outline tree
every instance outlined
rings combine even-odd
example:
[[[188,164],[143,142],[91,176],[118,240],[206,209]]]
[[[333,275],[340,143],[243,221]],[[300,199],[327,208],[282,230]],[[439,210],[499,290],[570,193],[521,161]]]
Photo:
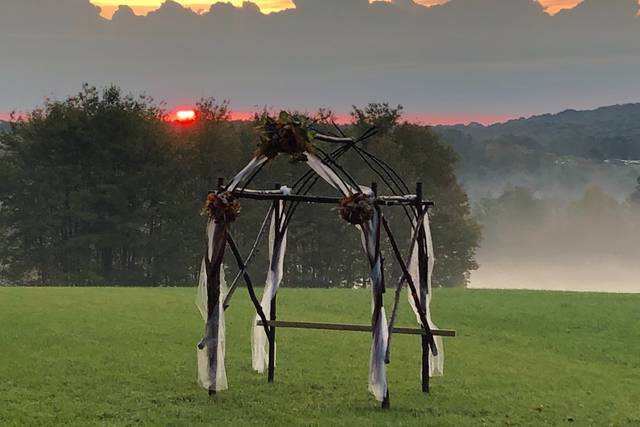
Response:
[[[365,108],[360,108],[354,105],[352,108],[351,117],[356,128],[362,131],[373,126],[378,130],[379,134],[383,135],[389,133],[398,123],[402,116],[403,106],[398,104],[396,107],[391,107],[390,104],[386,103],[369,103]]]
[[[606,192],[603,188],[598,185],[590,185],[585,191],[581,198],[572,202],[568,207],[568,212],[576,218],[581,219],[587,217],[592,220],[594,219],[605,220],[612,220],[620,215],[620,205],[614,197]]]
[[[477,204],[476,213],[476,217],[483,225],[493,227],[497,226],[503,223],[515,222],[518,224],[525,223],[537,225],[543,220],[547,210],[547,207],[544,201],[535,197],[534,193],[528,188],[517,186],[506,190],[503,194],[494,199],[484,198]]]
[[[424,182],[425,196],[437,202],[431,216],[436,261],[434,275],[434,286],[455,287],[465,286],[468,282],[470,272],[478,268],[475,258],[475,253],[480,243],[481,229],[472,216],[467,195],[457,179],[455,169],[458,157],[451,147],[442,143],[437,135],[427,127],[405,123],[400,125],[392,132],[388,145],[384,151],[384,156],[400,171],[408,183]]]
[[[85,85],[79,94],[64,101],[49,101],[26,117],[13,123],[11,132],[1,137],[7,154],[2,158],[2,184],[0,192],[3,203],[0,213],[2,222],[11,226],[2,254],[10,266],[7,274],[15,280],[30,281],[35,279],[39,283],[113,284],[162,283],[170,277],[157,274],[172,247],[157,244],[166,240],[167,222],[176,204],[170,184],[176,177],[172,148],[166,134],[162,111],[150,98],[124,95],[117,87],[110,87],[101,91]]]

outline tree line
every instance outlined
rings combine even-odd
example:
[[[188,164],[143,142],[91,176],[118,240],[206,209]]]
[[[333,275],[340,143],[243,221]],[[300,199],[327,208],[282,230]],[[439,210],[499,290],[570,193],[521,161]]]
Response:
[[[49,100],[25,116],[14,118],[8,130],[0,132],[0,275],[2,283],[37,285],[108,285],[167,286],[194,285],[205,246],[205,218],[201,214],[207,192],[215,187],[218,177],[231,177],[251,159],[259,139],[254,121],[231,121],[228,103],[204,98],[196,104],[197,121],[186,126],[169,121],[163,105],[146,96],[125,95],[117,86],[99,89],[85,85],[80,93],[64,100]],[[374,124],[380,132],[366,143],[367,149],[384,159],[410,183],[423,182],[426,194],[437,202],[432,214],[434,240],[437,260],[434,281],[435,286],[465,286],[470,272],[477,267],[474,254],[480,239],[480,228],[472,218],[467,197],[455,176],[456,154],[427,127],[401,122],[402,108],[373,103],[363,109],[354,107],[352,124],[340,128],[343,133],[357,135]],[[368,274],[358,232],[339,218],[335,208],[302,205],[290,225],[284,286],[311,287],[351,287],[365,284]],[[241,216],[231,230],[244,255],[248,253],[269,206],[243,199]],[[283,155],[269,164],[253,185],[257,188],[271,188],[276,184],[289,185],[307,169],[305,164],[290,164]],[[341,158],[341,162],[362,184],[380,180],[354,153]],[[384,211],[404,242],[409,239],[409,226],[402,210]],[[267,264],[265,243],[250,272],[258,284],[263,279]],[[312,116],[318,128],[333,128],[331,111],[321,110]],[[384,266],[390,278],[399,275],[399,268],[390,261]],[[317,194],[332,194],[326,185],[317,185]],[[226,266],[236,266],[230,258]]]

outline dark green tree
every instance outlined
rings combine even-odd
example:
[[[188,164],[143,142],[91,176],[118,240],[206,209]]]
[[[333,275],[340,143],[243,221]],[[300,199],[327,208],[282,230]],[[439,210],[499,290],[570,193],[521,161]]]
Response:
[[[533,191],[528,188],[517,186],[506,190],[503,194],[496,198],[485,198],[480,201],[475,208],[475,214],[477,219],[486,226],[493,227],[505,222],[515,221],[519,223],[524,221],[531,224],[539,224],[544,218],[547,211],[547,207],[544,201],[535,197]]]
[[[388,134],[397,124],[402,116],[403,106],[399,105],[393,107],[388,103],[371,103],[363,108],[355,106],[352,107],[351,117],[356,128],[361,131],[371,126],[375,126],[381,135]]]
[[[2,258],[8,260],[8,276],[16,280],[64,284],[113,284],[164,283],[170,278],[161,266],[174,249],[166,234],[173,207],[177,205],[168,184],[175,180],[178,170],[172,167],[173,150],[166,132],[161,110],[150,98],[126,96],[114,86],[100,91],[85,85],[81,93],[64,101],[49,101],[26,117],[12,124],[12,130],[1,137],[6,152],[2,159],[0,197],[3,201],[0,213],[3,224],[9,224],[9,234],[2,248]]]
[[[455,172],[455,168],[458,157],[451,147],[442,143],[437,135],[427,127],[405,123],[396,127],[385,146],[375,147],[403,176],[409,185],[418,182],[423,182],[425,197],[434,200],[436,204],[431,212],[432,230],[436,261],[434,273],[434,286],[451,287],[465,286],[468,282],[470,272],[478,268],[475,258],[475,252],[480,243],[481,231],[479,226],[472,216],[467,195],[457,179]]]

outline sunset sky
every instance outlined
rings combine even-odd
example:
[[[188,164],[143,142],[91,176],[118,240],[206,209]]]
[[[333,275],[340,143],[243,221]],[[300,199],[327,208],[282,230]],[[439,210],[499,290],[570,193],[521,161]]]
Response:
[[[46,98],[61,99],[76,92],[83,81],[99,87],[115,84],[132,93],[146,93],[166,102],[169,108],[188,107],[204,95],[232,101],[234,111],[249,112],[268,107],[313,111],[320,106],[345,114],[352,106],[381,101],[404,105],[410,119],[427,123],[487,123],[569,109],[588,109],[640,100],[640,58],[638,0],[584,0],[578,9],[550,17],[541,12],[544,6],[552,15],[561,7],[574,8],[581,0],[540,0],[541,8],[532,0],[450,0],[449,7],[418,11],[408,8],[409,0],[397,0],[399,7],[368,7],[365,0],[253,0],[266,14],[299,5],[298,12],[261,16],[255,13],[234,13],[223,8],[206,17],[188,16],[179,8],[169,7],[153,18],[131,19],[125,14],[113,22],[100,19],[88,0],[0,0],[0,54],[0,58],[13,58],[0,68],[0,121],[11,111],[28,111]],[[142,15],[161,6],[164,0],[89,0],[102,7],[107,18],[123,2]],[[196,11],[208,11],[217,0],[176,0]],[[344,25],[365,16],[370,25]],[[419,0],[422,4],[433,5],[446,0]],[[231,0],[234,5],[241,6],[243,0]]]
[[[156,9],[164,0],[91,0],[92,3],[102,7],[103,11],[103,15],[109,19],[119,4],[126,4],[130,6],[139,14],[145,14],[152,10]],[[263,12],[267,13],[293,7],[292,0],[253,0],[253,2],[259,5]],[[571,8],[581,1],[579,0],[540,0],[540,3],[545,6],[548,12],[552,14],[564,8]],[[221,0],[178,0],[176,1],[197,11],[205,11],[209,9],[210,5]],[[417,2],[426,5],[432,5],[445,2],[447,0],[417,0]],[[241,5],[244,0],[226,0],[237,6]]]

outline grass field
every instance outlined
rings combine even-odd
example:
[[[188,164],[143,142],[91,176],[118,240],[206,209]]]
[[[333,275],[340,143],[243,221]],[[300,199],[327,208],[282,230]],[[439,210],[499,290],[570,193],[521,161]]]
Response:
[[[549,425],[640,426],[640,295],[574,294],[516,291],[437,290],[435,295],[434,318],[440,327],[458,329],[459,337],[446,339],[446,376],[432,380],[432,394],[421,394],[419,379],[419,337],[395,336],[388,372],[392,409],[383,412],[367,391],[368,333],[279,330],[276,384],[250,370],[249,332],[252,308],[244,291],[237,294],[228,313],[227,370],[231,389],[212,398],[195,384],[195,347],[203,327],[194,304],[194,289],[0,288],[0,425],[269,425],[319,425],[540,426]],[[367,290],[284,290],[279,299],[279,319],[366,323],[370,312]],[[413,326],[409,308],[405,304],[398,325]]]

